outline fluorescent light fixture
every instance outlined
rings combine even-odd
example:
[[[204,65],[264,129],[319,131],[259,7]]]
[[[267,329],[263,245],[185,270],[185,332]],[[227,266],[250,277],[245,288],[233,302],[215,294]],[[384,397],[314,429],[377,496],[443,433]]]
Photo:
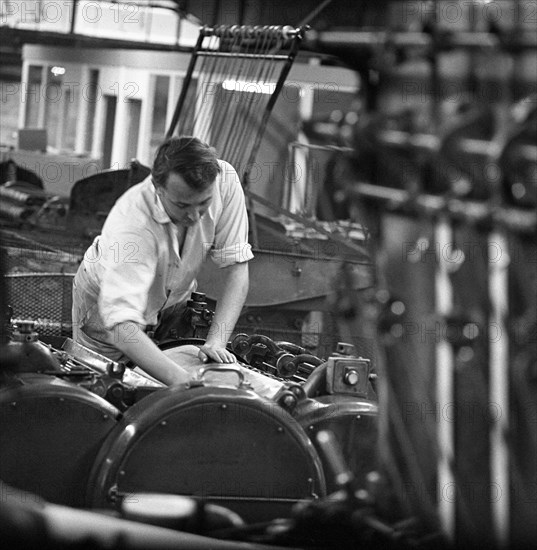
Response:
[[[274,92],[276,85],[275,83],[262,82],[251,81],[231,80],[226,80],[222,82],[222,87],[226,90],[230,91],[245,92],[267,94],[271,94]]]
[[[55,75],[53,76],[57,76],[64,75],[66,71],[65,67],[55,66],[54,65],[51,69],[51,73]]]

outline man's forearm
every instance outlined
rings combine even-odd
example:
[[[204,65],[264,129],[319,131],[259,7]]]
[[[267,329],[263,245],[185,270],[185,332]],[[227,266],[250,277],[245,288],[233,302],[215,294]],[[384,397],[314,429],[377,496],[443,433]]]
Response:
[[[134,362],[138,366],[152,376],[165,384],[171,385],[189,382],[190,378],[189,373],[164,354],[158,347],[136,323],[130,322],[123,322],[115,326],[117,336],[115,346]]]
[[[207,344],[212,345],[219,345],[225,347],[233,330],[242,310],[248,292],[249,282],[249,275],[248,262],[231,265],[222,269],[225,277],[224,286],[221,295],[218,300],[216,309],[212,324],[207,337]]]

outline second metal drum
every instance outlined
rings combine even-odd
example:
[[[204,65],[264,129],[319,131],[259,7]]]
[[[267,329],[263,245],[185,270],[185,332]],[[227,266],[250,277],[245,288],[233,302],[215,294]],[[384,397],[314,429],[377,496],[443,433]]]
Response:
[[[21,374],[18,385],[0,389],[0,479],[5,483],[22,490],[30,492],[51,503],[82,507],[84,503],[84,491],[93,462],[102,444],[114,426],[120,414],[115,407],[100,397],[76,385],[45,374]]]

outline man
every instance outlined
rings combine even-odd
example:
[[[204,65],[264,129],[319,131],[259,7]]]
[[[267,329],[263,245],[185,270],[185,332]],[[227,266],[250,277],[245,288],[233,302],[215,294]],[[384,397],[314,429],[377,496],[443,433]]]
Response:
[[[145,332],[158,324],[163,311],[185,303],[196,288],[196,276],[209,256],[220,268],[224,282],[222,294],[218,299],[213,322],[205,343],[199,350],[200,361],[233,362],[235,358],[225,347],[244,304],[249,285],[248,262],[253,256],[248,240],[248,224],[243,191],[235,170],[227,163],[218,159],[213,149],[195,137],[171,137],[157,149],[151,175],[121,196],[108,215],[101,233],[88,250],[74,280],[73,291],[73,338],[82,344],[114,360],[127,357],[152,376],[167,384],[184,383],[190,378],[187,372],[166,356]]]

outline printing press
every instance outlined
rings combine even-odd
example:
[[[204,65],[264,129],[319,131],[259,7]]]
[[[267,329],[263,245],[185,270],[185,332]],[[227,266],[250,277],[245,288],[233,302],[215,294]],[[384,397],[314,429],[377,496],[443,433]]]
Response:
[[[162,344],[163,351],[193,374],[189,384],[167,388],[132,365],[112,361],[67,338],[59,349],[41,341],[32,321],[7,325],[8,336],[0,394],[2,460],[0,466],[3,492],[8,501],[23,491],[32,496],[54,516],[55,507],[69,507],[69,514],[93,511],[110,516],[208,535],[212,530],[267,525],[279,518],[285,518],[347,487],[348,482],[338,478],[335,461],[323,449],[323,434],[336,439],[341,453],[340,463],[349,465],[347,475],[362,486],[375,463],[377,402],[369,359],[356,356],[353,347],[342,343],[326,361],[289,342],[276,342],[265,336],[238,334],[228,345],[236,357],[236,364],[202,364],[196,355],[203,338],[184,338]],[[177,512],[180,501],[191,512]]]

